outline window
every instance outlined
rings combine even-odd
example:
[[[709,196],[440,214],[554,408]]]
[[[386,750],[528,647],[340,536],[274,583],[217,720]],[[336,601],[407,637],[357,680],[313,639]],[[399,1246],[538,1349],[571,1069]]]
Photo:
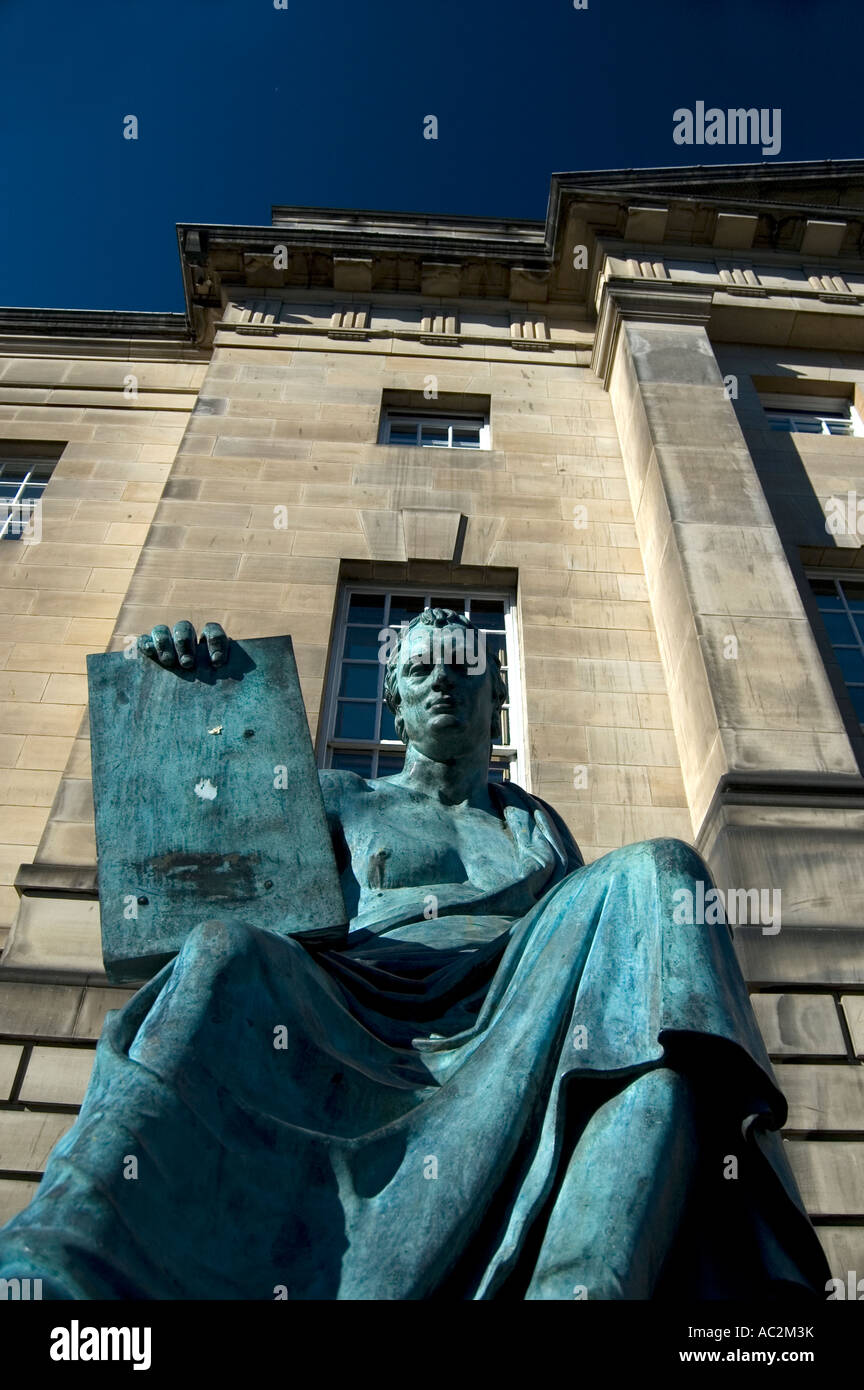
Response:
[[[493,747],[490,781],[522,780],[520,771],[521,751],[515,618],[511,596],[500,593],[467,593],[463,590],[402,588],[392,593],[361,585],[347,587],[341,594],[323,725],[325,733],[322,766],[351,770],[364,777],[389,776],[402,769],[405,747],[396,735],[394,719],[383,700],[385,663],[378,659],[384,647],[380,634],[410,621],[426,607],[445,607],[464,613],[484,635],[486,649],[498,652],[508,687],[508,699],[502,711],[502,737]]]
[[[4,456],[0,453],[0,540],[39,539],[32,534],[34,528],[41,531],[41,519],[38,505],[56,464],[56,457],[34,456]]]
[[[859,721],[864,725],[864,582],[832,578],[810,578],[810,582],[825,629],[843,676]]]
[[[769,427],[773,431],[815,434],[846,435],[864,435],[864,424],[848,398],[773,394],[760,396]]]
[[[787,414],[777,410],[770,409],[765,412],[768,417],[770,429],[774,431],[840,435],[851,435],[855,433],[852,419],[839,413],[825,413],[821,414],[806,412]]]
[[[490,449],[488,415],[474,414],[428,414],[385,408],[382,417],[379,443],[435,448]]]

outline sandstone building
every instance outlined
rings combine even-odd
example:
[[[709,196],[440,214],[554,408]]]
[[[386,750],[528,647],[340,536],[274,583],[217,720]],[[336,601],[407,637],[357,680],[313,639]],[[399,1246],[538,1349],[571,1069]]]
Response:
[[[465,606],[506,657],[511,701],[494,767],[558,807],[590,860],[633,840],[672,835],[696,844],[723,891],[779,892],[783,916],[738,925],[735,942],[788,1106],[788,1155],[837,1275],[864,1268],[864,292],[864,161],[597,172],[554,176],[546,223],[275,207],[271,227],[183,226],[178,229],[188,310],[180,315],[0,309],[0,497],[41,499],[39,542],[8,529],[0,541],[0,964],[0,1220],[28,1201],[51,1147],[71,1123],[86,1084],[103,1015],[128,997],[102,974],[86,714],[85,654],[118,648],[159,621],[216,619],[238,638],[292,633],[319,763],[384,775],[401,761],[391,719],[383,708],[375,634],[433,600]]]

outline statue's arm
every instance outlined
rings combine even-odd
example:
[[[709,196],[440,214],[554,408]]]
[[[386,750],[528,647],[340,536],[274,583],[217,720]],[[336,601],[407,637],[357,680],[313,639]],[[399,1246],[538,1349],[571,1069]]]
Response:
[[[361,886],[356,873],[351,848],[351,827],[354,820],[354,806],[357,797],[362,796],[366,789],[363,779],[351,772],[334,769],[318,770],[326,815],[341,883],[344,901],[350,918],[354,918],[358,910],[361,894]]]
[[[325,769],[318,772],[327,820],[338,868],[341,875],[351,865],[351,855],[345,833],[345,821],[346,809],[350,817],[350,781],[360,782],[355,774],[335,769]]]
[[[585,864],[577,843],[561,815],[548,803],[534,795],[533,800],[539,805],[556,831],[566,853],[571,871]]]

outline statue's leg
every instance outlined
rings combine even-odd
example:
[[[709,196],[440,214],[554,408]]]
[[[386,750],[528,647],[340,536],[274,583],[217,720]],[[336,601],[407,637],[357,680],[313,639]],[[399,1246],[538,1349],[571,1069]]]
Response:
[[[650,1299],[665,1259],[678,1232],[696,1162],[695,1102],[689,1080],[669,1068],[657,1068],[641,1075],[596,1110],[581,1133],[554,1203],[526,1298],[530,1300],[615,1299]]]

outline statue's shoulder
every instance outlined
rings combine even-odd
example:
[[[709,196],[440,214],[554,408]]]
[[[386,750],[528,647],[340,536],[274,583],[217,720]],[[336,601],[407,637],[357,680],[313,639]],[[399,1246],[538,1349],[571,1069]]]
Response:
[[[351,771],[330,768],[328,769],[319,769],[318,774],[323,796],[326,804],[329,799],[335,801],[361,794],[368,786],[366,779]]]
[[[339,769],[320,769],[318,773],[325,807],[329,818],[341,818],[344,811],[357,803],[361,799],[368,798],[375,788],[376,783],[350,771]]]

